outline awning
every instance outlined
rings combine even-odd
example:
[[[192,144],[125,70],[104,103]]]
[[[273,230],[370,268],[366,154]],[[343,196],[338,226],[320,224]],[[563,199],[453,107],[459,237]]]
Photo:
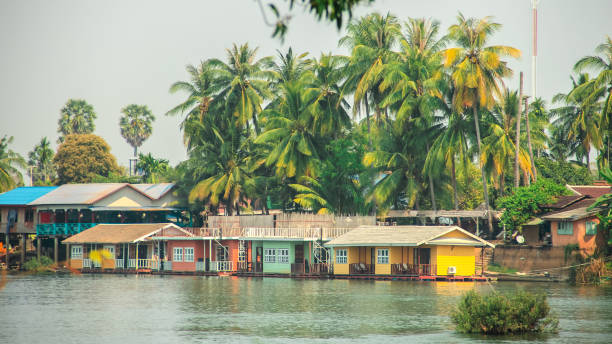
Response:
[[[177,208],[159,207],[90,207],[88,209],[94,212],[105,211],[180,211],[184,209],[181,209]]]

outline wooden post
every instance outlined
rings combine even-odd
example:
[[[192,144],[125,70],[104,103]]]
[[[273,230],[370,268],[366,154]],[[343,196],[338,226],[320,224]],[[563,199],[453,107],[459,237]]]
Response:
[[[138,258],[139,260],[138,247],[139,249],[138,244],[139,244],[137,241],[136,246],[136,250],[135,254],[136,253],[135,257],[136,269],[138,272],[139,265]]]
[[[56,236],[54,236],[54,263],[57,264],[58,262],[58,237]]]
[[[36,240],[37,242],[37,249],[36,247],[37,255],[37,259],[40,260],[41,256],[41,241],[40,237],[37,236]]]
[[[71,261],[70,248],[70,244],[66,244],[66,259],[67,267],[70,267],[71,265]]]
[[[26,236],[27,235],[23,234],[21,236],[21,250],[20,259],[21,265],[22,267],[25,262],[26,246]]]

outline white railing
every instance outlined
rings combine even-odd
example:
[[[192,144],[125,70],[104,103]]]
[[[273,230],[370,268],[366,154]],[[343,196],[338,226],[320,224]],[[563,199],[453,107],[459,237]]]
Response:
[[[124,259],[115,259],[115,268],[123,268],[124,266]]]
[[[196,262],[196,271],[204,271],[205,267],[205,263],[203,262]]]
[[[135,259],[128,259],[128,268],[136,268],[136,266],[137,260]]]
[[[82,264],[83,266],[81,267],[86,268],[91,268],[91,260],[88,258],[84,258]]]
[[[97,260],[91,260],[91,262],[93,266],[93,267],[98,268],[102,267],[101,266],[101,261]]]
[[[210,267],[211,271],[224,272],[229,272],[234,271],[233,266],[233,262],[231,261],[212,261]]]
[[[241,237],[250,238],[282,238],[315,239],[322,238],[323,240],[327,240],[335,238],[348,232],[356,228],[309,228],[305,227],[279,228],[261,228],[250,227],[242,229]]]
[[[138,259],[138,268],[141,269],[156,269],[158,268],[158,264],[157,260],[149,259]]]
[[[356,228],[323,228],[322,238],[325,240],[333,239],[342,235],[349,232]]]

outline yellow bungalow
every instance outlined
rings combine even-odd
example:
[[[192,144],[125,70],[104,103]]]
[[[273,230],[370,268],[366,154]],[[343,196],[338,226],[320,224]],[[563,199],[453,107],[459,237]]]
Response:
[[[333,250],[333,274],[341,276],[370,275],[397,276],[476,276],[476,254],[485,246],[495,247],[486,241],[456,226],[364,226],[353,230],[325,244]]]

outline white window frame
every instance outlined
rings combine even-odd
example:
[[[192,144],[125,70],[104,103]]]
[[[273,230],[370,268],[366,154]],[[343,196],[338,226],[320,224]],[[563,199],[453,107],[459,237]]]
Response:
[[[105,245],[104,244],[103,249],[109,252],[112,256],[112,257],[108,259],[115,259],[115,246],[113,245]]]
[[[573,235],[573,227],[574,223],[571,221],[559,221],[557,225],[557,234],[560,235]]]
[[[247,246],[245,242],[244,241],[240,241],[239,244],[239,248],[238,261],[240,262],[244,262],[246,261],[247,251]]]
[[[279,248],[281,249],[276,249],[277,257],[276,262],[282,264],[288,264],[289,262],[289,249],[285,248]]]
[[[71,246],[71,259],[83,259],[83,246],[81,245],[73,245],[75,246]]]
[[[181,247],[174,247],[173,250],[172,261],[175,262],[182,262],[183,260],[183,248]]]
[[[347,264],[348,260],[347,257],[348,259],[347,249],[337,249],[336,252],[336,264]]]
[[[183,261],[186,262],[194,262],[194,248],[192,247],[185,247],[183,250]]]
[[[276,249],[272,248],[264,248],[264,263],[276,263]]]
[[[377,249],[377,264],[389,264],[389,249]]]

